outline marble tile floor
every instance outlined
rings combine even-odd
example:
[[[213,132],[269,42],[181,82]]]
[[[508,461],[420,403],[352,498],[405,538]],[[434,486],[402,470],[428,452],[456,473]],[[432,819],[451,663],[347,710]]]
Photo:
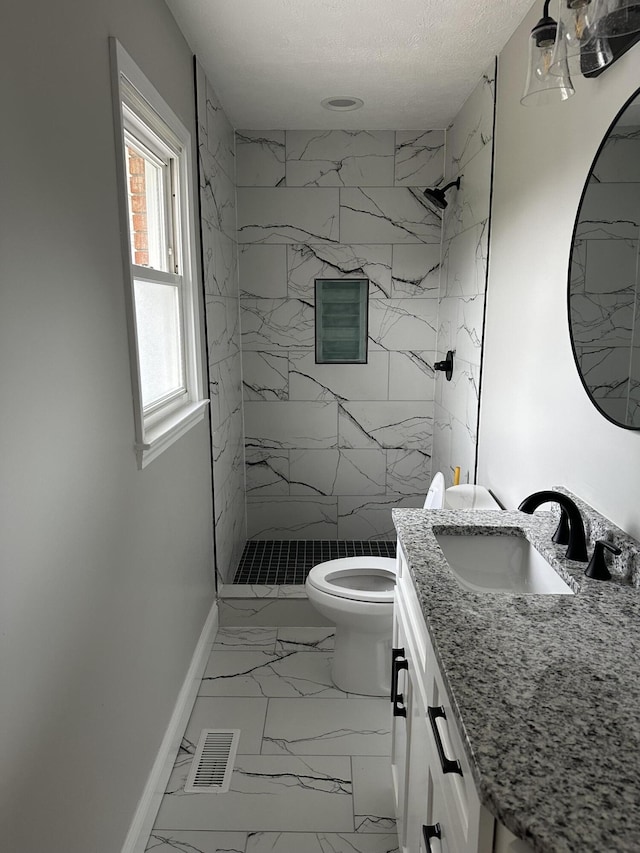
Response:
[[[224,627],[218,630],[191,716],[146,850],[156,853],[382,853],[398,853],[391,784],[390,753],[390,702],[384,698],[363,697],[338,690],[330,681],[330,666],[333,644],[333,628]],[[201,728],[240,728],[241,735],[229,792],[185,794],[184,787]]]

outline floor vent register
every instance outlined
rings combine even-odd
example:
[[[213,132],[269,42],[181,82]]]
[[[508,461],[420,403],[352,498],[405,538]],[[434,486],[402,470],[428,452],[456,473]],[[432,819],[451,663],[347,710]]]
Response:
[[[184,789],[186,793],[223,793],[229,790],[230,782],[239,740],[240,730],[236,729],[204,729],[201,733],[188,777]]]

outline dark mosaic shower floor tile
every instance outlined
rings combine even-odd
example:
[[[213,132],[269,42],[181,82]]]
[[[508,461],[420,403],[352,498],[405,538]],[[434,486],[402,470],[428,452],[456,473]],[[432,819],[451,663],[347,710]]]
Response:
[[[338,558],[357,556],[366,556],[395,557],[395,541],[326,540],[292,541],[255,540],[247,542],[233,582],[237,584],[304,584],[307,575],[311,568],[319,563]]]

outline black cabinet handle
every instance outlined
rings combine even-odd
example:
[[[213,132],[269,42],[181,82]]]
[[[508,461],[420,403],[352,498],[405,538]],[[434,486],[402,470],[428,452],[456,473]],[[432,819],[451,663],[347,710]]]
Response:
[[[430,839],[435,837],[436,838],[441,839],[441,829],[439,823],[432,825],[423,825],[422,829],[424,841],[427,853],[432,853],[432,847],[431,849]]]
[[[399,656],[396,656],[392,664],[392,693],[393,717],[407,717],[407,712],[404,703],[403,694],[398,692],[398,678],[400,670],[408,670],[408,659]]]
[[[460,763],[457,759],[450,759],[446,756],[438,728],[435,721],[439,718],[447,719],[443,706],[428,707],[428,714],[435,740],[437,750],[443,773],[456,773],[463,775]]]
[[[395,704],[397,693],[397,683],[398,673],[396,667],[396,661],[400,658],[404,658],[404,648],[392,648],[391,675],[391,700],[392,704]]]

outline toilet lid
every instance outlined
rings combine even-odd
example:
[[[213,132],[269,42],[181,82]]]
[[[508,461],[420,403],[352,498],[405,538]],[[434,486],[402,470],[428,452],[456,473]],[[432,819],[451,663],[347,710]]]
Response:
[[[424,509],[440,509],[444,507],[445,497],[445,483],[443,474],[441,472],[437,472],[433,478],[424,503]]]
[[[387,603],[393,601],[396,578],[396,561],[390,558],[374,557],[354,557],[332,560],[317,565],[309,572],[307,583],[320,591],[343,598],[362,601]]]

